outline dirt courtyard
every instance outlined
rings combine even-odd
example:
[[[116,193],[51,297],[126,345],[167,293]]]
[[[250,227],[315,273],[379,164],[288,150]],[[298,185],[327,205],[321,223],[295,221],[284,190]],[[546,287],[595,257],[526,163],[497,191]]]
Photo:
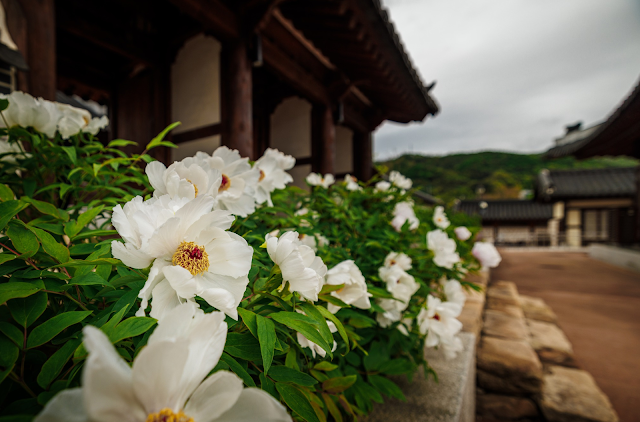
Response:
[[[503,260],[499,267],[492,272],[492,280],[506,280],[515,282],[521,294],[543,298],[558,316],[558,323],[572,343],[578,364],[593,375],[600,388],[608,395],[622,422],[640,421],[640,273],[627,270],[592,259],[585,253],[551,252],[525,252],[500,250]]]

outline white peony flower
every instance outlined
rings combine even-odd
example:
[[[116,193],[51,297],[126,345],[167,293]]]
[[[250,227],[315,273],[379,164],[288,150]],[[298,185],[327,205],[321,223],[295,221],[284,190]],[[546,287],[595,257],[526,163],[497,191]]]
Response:
[[[77,134],[83,130],[91,121],[91,115],[89,111],[71,106],[67,104],[55,103],[56,107],[62,116],[58,122],[58,130],[64,140],[72,136]]]
[[[400,202],[396,204],[393,213],[394,217],[390,224],[394,227],[396,231],[400,231],[405,222],[408,221],[410,230],[414,230],[418,228],[420,221],[416,216],[413,209],[413,205],[409,202]]]
[[[317,354],[324,358],[326,355],[326,351],[321,347],[315,343],[309,340],[303,335],[297,331],[297,340],[301,347],[306,348],[310,348],[313,358],[315,358]],[[334,333],[338,331],[335,325],[332,321],[326,320],[328,326],[331,332]],[[330,351],[334,352],[337,347],[337,343],[334,339],[332,350]],[[298,312],[303,314],[305,313],[298,310]]]
[[[412,268],[412,261],[410,257],[403,253],[394,252],[390,252],[385,259],[384,266],[389,268],[396,265],[403,270],[407,271]]]
[[[411,318],[403,318],[401,322],[397,327],[397,329],[404,335],[409,337],[409,333],[412,329],[414,320]]]
[[[379,276],[386,284],[387,290],[391,293],[394,298],[403,302],[405,307],[402,310],[406,309],[411,298],[419,289],[420,285],[415,281],[414,277],[407,273],[398,266],[389,267],[379,267]]]
[[[391,186],[391,183],[388,182],[383,180],[375,184],[374,191],[375,192],[384,192],[388,191]]]
[[[335,182],[335,177],[331,174],[326,174],[323,176],[317,173],[312,172],[306,177],[306,181],[309,185],[314,186],[321,186],[326,189]]]
[[[205,162],[201,164],[194,162],[193,158],[190,157],[180,162],[175,162],[167,168],[162,162],[155,161],[148,164],[145,171],[149,179],[149,182],[154,189],[153,195],[157,197],[169,194],[172,197],[176,197],[192,199],[199,195],[208,195],[212,197],[216,197],[222,181],[222,175],[220,171],[209,167]]]
[[[298,233],[294,231],[290,231],[283,234],[279,237],[274,237],[267,233],[266,240],[267,252],[274,263],[278,265],[282,273],[283,278],[283,282],[289,282],[290,290],[298,292],[305,298],[314,302],[318,300],[318,294],[324,284],[324,278],[327,272],[327,268],[320,257],[317,257],[312,249],[308,246],[304,245],[300,242]]]
[[[32,127],[39,132],[43,133],[52,139],[55,135],[59,121],[62,116],[55,103],[41,98],[37,99],[26,93],[19,91],[14,91],[7,95],[0,94],[0,98],[6,99],[10,102],[8,108],[2,112],[4,119],[0,119],[0,127],[4,127],[6,122],[7,127],[20,126],[25,128]]]
[[[455,240],[449,238],[445,232],[439,229],[437,229],[427,233],[427,245],[428,249],[434,252],[434,263],[439,266],[449,269],[453,269],[453,265],[461,261],[459,255],[456,251],[456,245]]]
[[[442,206],[436,206],[434,212],[433,217],[433,221],[436,226],[442,229],[447,229],[445,228],[449,227],[450,223],[446,215]]]
[[[211,196],[199,196],[192,200],[165,195],[144,201],[138,196],[123,207],[119,205],[113,209],[112,223],[125,242],[112,241],[112,255],[132,268],[146,268],[153,262],[146,284],[139,293],[142,303],[137,315],[144,315],[149,299],[153,298],[151,317],[159,318],[168,311],[186,300],[192,300],[199,295],[211,305],[237,320],[237,307],[241,300],[249,280],[247,276],[251,266],[253,250],[242,237],[228,231],[234,219],[229,212],[220,210],[211,211],[214,201]]]
[[[242,158],[237,150],[232,150],[225,146],[221,146],[215,150],[213,154],[209,155],[203,152],[199,152],[193,157],[182,160],[188,168],[194,163],[205,169],[215,169],[221,173],[221,181],[216,198],[217,202],[216,208],[227,210],[238,216],[245,217],[255,211],[256,201],[255,194],[260,176],[259,168],[251,168],[247,158]]]
[[[259,171],[259,177],[255,195],[257,204],[261,204],[266,202],[269,206],[273,206],[270,193],[277,189],[284,189],[288,183],[292,182],[294,178],[285,171],[292,169],[295,165],[295,158],[289,155],[286,155],[276,149],[267,148],[263,156],[254,163],[254,170],[256,167]]]
[[[494,268],[498,266],[502,260],[501,256],[493,244],[486,242],[476,242],[472,249],[472,253],[478,260],[484,268]]]
[[[462,342],[458,335],[453,336],[446,336],[440,338],[440,346],[444,352],[447,359],[452,359],[456,357],[456,355],[464,349]]]
[[[311,235],[301,234],[299,234],[299,239],[302,244],[307,246],[317,252],[319,246],[321,248],[330,245],[328,239],[324,236],[318,233]]]
[[[376,314],[376,320],[382,328],[387,328],[395,322],[402,320],[402,312],[407,308],[407,304],[397,300],[391,299],[379,299],[375,302],[386,312]]]
[[[410,189],[412,186],[412,180],[404,176],[400,173],[396,171],[391,171],[389,175],[389,179],[391,183],[402,189]]]
[[[464,241],[468,240],[470,238],[472,234],[468,228],[464,226],[461,226],[454,229],[454,232],[459,240]]]
[[[5,154],[11,154],[0,157],[0,162],[4,162],[12,164],[17,164],[16,157],[17,156],[20,158],[24,158],[30,154],[23,154],[19,145],[18,142],[13,142],[11,143],[4,139],[0,139],[0,155]]]
[[[83,132],[88,133],[92,135],[97,135],[100,130],[105,128],[109,125],[109,121],[108,117],[104,115],[100,117],[95,117],[90,120],[87,125],[82,130]]]
[[[441,282],[444,288],[444,292],[447,302],[458,305],[461,311],[466,301],[466,296],[459,281],[454,279],[448,280],[443,279]]]
[[[369,299],[372,295],[367,290],[367,285],[365,279],[360,270],[353,260],[347,260],[338,264],[327,272],[326,280],[326,284],[333,285],[345,285],[341,289],[331,292],[331,295],[339,299],[345,303],[360,309],[369,309],[371,306]],[[341,307],[328,303],[328,310],[334,314],[341,309]]]
[[[346,189],[350,191],[357,191],[362,190],[362,186],[359,186],[357,178],[348,174],[344,177],[344,181],[346,184]]]
[[[292,421],[286,409],[268,393],[257,388],[243,388],[243,381],[230,371],[219,371],[208,377],[208,373],[218,364],[226,340],[227,328],[223,313],[217,312],[206,314],[191,304],[184,304],[170,312],[165,319],[160,320],[157,327],[130,367],[118,353],[105,334],[94,326],[87,326],[83,329],[84,343],[89,355],[84,365],[82,377],[82,387],[64,390],[50,400],[34,422],[96,422],[113,421],[142,422],[168,422],[263,421],[278,422]]]
[[[426,343],[426,347],[434,347],[440,344],[443,339],[448,339],[456,335],[462,328],[462,323],[455,318],[460,315],[461,308],[456,304],[448,302],[443,302],[439,299],[429,294],[427,300],[427,309],[423,308],[418,315],[417,321],[421,335],[427,334]]]

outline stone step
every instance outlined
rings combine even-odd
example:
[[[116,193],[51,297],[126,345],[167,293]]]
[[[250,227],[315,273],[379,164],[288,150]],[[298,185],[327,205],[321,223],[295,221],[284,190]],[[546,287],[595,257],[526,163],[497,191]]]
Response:
[[[529,340],[529,330],[525,321],[524,318],[515,317],[504,312],[489,309],[484,312],[484,320],[483,333],[484,335],[516,340]]]
[[[552,323],[557,323],[557,317],[554,312],[542,299],[524,295],[520,295],[521,306],[527,319],[542,321]]]
[[[477,402],[477,414],[483,421],[523,420],[540,419],[540,412],[536,404],[532,399],[525,397],[519,397],[494,394],[479,394]]]
[[[618,417],[608,398],[599,388],[590,374],[582,370],[557,366],[552,366],[547,368],[543,378],[543,385],[539,405],[544,415],[549,422],[619,422]]]
[[[565,334],[557,325],[546,322],[532,320],[528,319],[527,322],[530,334],[530,343],[542,362],[547,363],[571,367],[577,367],[573,351],[572,346]]]

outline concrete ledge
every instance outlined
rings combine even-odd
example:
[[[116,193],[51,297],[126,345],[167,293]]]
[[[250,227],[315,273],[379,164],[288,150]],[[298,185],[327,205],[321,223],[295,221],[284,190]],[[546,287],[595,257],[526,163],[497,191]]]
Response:
[[[610,264],[635,271],[640,272],[640,251],[621,248],[619,247],[604,245],[589,245],[589,257],[606,262]]]
[[[383,404],[376,405],[370,416],[361,420],[368,422],[473,422],[475,418],[475,334],[462,332],[459,335],[465,349],[453,359],[447,360],[441,350],[429,349],[424,353],[429,364],[438,375],[438,383],[431,378],[425,380],[423,371],[419,371],[410,383],[405,377],[390,377],[399,385],[406,397],[406,403],[396,399],[385,399]]]

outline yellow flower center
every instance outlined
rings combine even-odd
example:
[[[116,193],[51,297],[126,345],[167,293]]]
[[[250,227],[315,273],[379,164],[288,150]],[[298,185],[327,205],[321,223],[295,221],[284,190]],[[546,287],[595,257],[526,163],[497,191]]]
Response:
[[[194,422],[193,418],[186,415],[181,411],[174,413],[170,408],[163,408],[160,412],[154,413],[149,414],[147,418],[146,422]]]
[[[208,270],[209,266],[209,262],[208,255],[203,247],[195,244],[194,242],[187,242],[183,241],[174,254],[172,258],[172,264],[180,266],[188,270],[193,275],[198,275]]]
[[[259,182],[263,180],[265,178],[265,174],[263,170],[261,169],[260,168],[260,173]]]
[[[222,174],[222,179],[221,184],[219,188],[219,192],[226,191],[231,186],[231,182],[229,177],[224,174]]]
[[[195,192],[195,197],[199,196],[198,195],[198,189],[197,187],[191,180],[187,179],[186,180],[193,185]]]

